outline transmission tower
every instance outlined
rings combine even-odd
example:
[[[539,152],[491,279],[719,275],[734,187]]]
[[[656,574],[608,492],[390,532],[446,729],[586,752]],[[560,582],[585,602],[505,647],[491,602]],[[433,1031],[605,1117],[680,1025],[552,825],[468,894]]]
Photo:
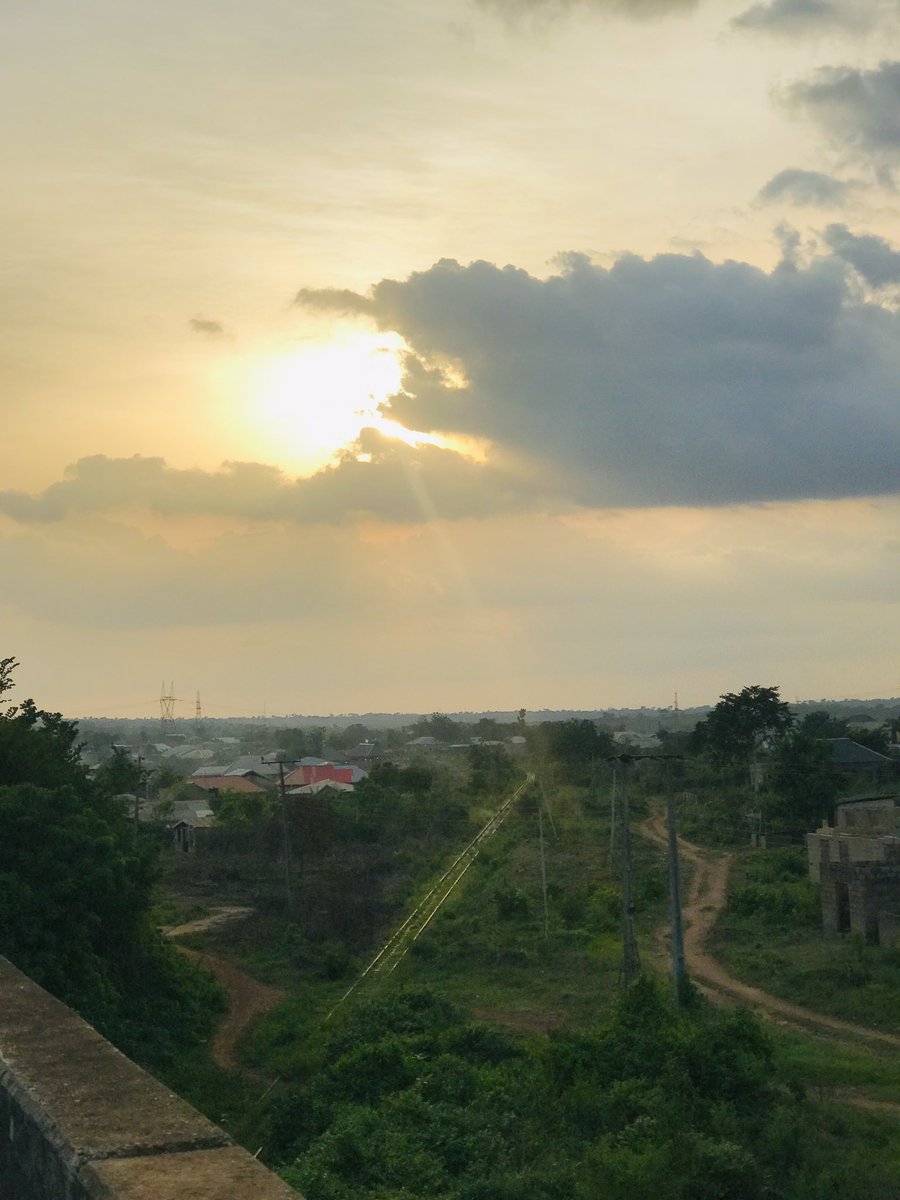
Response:
[[[174,682],[170,682],[168,694],[166,690],[165,680],[161,685],[160,704],[160,711],[161,723],[164,729],[174,726],[175,715],[174,710],[175,699],[174,692]]]
[[[199,689],[196,694],[195,715],[195,719],[199,721],[202,717],[201,700]]]

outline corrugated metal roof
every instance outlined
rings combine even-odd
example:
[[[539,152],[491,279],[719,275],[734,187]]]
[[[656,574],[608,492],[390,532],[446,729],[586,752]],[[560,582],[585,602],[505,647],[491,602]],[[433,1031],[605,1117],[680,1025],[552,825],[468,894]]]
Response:
[[[315,782],[297,787],[290,790],[287,795],[313,795],[328,790],[343,792],[353,792],[355,789],[353,784],[332,780],[320,780]]]
[[[890,764],[891,759],[886,756],[856,742],[849,738],[835,738],[830,740],[832,763],[836,765],[881,765]]]
[[[192,779],[195,785],[207,791],[211,790],[228,791],[242,793],[265,793],[265,787],[241,775],[225,775],[208,776]]]

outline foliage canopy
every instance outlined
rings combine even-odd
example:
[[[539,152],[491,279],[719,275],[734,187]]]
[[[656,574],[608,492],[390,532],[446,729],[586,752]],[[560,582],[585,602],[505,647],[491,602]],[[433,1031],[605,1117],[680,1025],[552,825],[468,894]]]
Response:
[[[756,749],[773,742],[787,733],[795,721],[789,705],[780,699],[778,688],[750,685],[743,688],[740,693],[724,693],[705,719],[696,725],[692,741],[694,750],[707,753],[717,761],[734,762],[748,759]]]
[[[0,712],[0,953],[79,1012],[135,1058],[161,1066],[182,1047],[205,1035],[220,1005],[218,989],[162,940],[149,917],[156,856],[155,842],[138,835],[121,802],[112,793],[105,779],[92,780],[78,758],[77,725],[26,700]],[[10,690],[16,661],[9,658],[0,661],[0,694]]]

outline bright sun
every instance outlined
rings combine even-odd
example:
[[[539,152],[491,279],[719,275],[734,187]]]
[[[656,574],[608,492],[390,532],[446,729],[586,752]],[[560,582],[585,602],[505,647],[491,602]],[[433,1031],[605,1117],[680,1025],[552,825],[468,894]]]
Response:
[[[362,428],[369,426],[413,445],[425,442],[439,444],[436,438],[411,431],[379,414],[378,406],[399,390],[402,376],[401,355],[405,345],[398,334],[352,332],[331,341],[260,357],[249,369],[249,378],[242,379],[241,392],[253,397],[253,417],[256,430],[280,462],[288,459],[304,472],[321,468],[357,438]]]

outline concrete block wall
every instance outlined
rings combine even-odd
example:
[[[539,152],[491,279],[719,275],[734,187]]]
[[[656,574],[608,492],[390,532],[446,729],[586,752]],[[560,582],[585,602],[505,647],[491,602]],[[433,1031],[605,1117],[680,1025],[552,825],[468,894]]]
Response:
[[[83,1020],[0,957],[0,1196],[5,1200],[243,1200],[297,1200],[299,1195],[242,1149],[232,1144],[227,1135],[119,1052]]]

